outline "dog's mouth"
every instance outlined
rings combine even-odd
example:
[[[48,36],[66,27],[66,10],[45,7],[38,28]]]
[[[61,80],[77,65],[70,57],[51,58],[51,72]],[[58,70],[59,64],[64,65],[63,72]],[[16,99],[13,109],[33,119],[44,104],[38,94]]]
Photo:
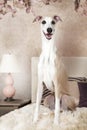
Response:
[[[51,39],[53,34],[51,33],[47,33],[43,32],[46,38],[46,39],[50,40]]]

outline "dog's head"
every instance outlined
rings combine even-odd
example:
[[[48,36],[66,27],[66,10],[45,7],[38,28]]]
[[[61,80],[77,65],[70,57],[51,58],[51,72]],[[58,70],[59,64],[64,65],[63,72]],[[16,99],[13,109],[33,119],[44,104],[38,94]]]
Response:
[[[47,17],[43,18],[42,16],[37,16],[34,20],[33,22],[40,21],[41,25],[41,29],[43,34],[44,34],[45,38],[49,40],[53,38],[52,37],[55,31],[55,26],[58,21],[62,21],[60,17],[58,16],[51,17]]]

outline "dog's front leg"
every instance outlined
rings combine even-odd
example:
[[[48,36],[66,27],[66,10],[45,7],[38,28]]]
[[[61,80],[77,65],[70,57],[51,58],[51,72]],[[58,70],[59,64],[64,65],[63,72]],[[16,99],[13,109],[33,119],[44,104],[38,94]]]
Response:
[[[34,117],[34,122],[35,124],[38,120],[39,114],[39,110],[42,96],[43,88],[42,81],[39,80],[38,83],[37,96],[36,103],[36,107]]]
[[[54,83],[55,87],[55,111],[54,120],[54,124],[58,125],[60,120],[60,85],[59,87],[57,82],[59,81],[55,81]]]

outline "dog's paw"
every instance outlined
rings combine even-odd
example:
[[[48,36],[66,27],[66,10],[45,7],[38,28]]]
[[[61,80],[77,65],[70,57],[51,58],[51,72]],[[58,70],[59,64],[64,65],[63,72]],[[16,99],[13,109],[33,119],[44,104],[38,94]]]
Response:
[[[33,123],[36,124],[38,120],[34,119],[33,118]]]
[[[59,120],[55,118],[54,121],[54,125],[59,125]]]
[[[36,124],[37,122],[37,120],[35,119],[33,119],[33,124]]]
[[[35,115],[33,121],[33,123],[37,123],[38,119],[38,117],[39,116]]]

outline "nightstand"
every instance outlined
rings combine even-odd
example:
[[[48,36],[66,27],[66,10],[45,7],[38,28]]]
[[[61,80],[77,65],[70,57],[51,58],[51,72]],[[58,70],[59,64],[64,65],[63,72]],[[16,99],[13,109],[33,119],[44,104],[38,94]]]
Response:
[[[9,112],[22,107],[30,103],[30,100],[26,99],[28,100],[15,99],[13,101],[9,101],[9,102],[2,100],[0,100],[0,116],[5,114]]]

